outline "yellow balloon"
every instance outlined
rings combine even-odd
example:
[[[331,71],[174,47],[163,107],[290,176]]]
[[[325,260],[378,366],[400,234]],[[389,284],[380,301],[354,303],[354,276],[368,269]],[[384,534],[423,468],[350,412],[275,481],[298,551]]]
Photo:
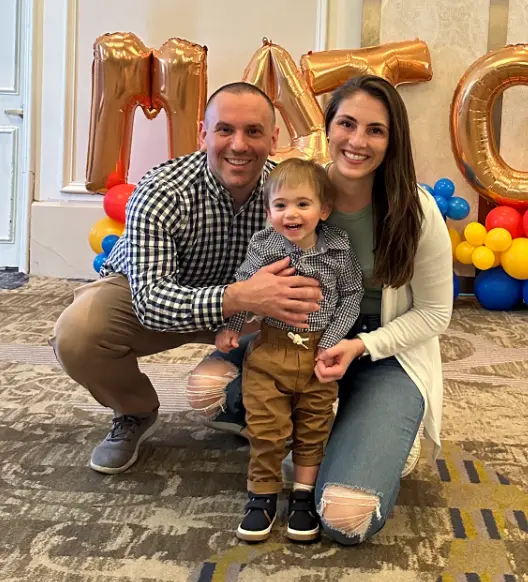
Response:
[[[509,231],[503,228],[494,228],[486,234],[484,243],[486,247],[496,252],[502,252],[507,250],[511,246],[512,242],[512,237]]]
[[[456,248],[462,241],[462,237],[458,231],[451,227],[448,227],[448,230],[451,241],[452,247],[453,259],[455,259],[455,254]]]
[[[521,237],[513,240],[510,248],[502,253],[501,258],[501,263],[504,269],[511,277],[522,280],[528,279],[528,238]]]
[[[491,250],[485,246],[479,246],[473,251],[472,258],[473,265],[480,270],[487,270],[493,267],[495,260],[495,255],[492,250]]]
[[[114,234],[118,236],[122,236],[124,229],[124,224],[116,221],[108,217],[104,217],[95,223],[91,228],[88,239],[90,246],[95,253],[98,254],[103,252],[102,245],[102,241],[106,236]]]
[[[464,231],[464,235],[466,239],[471,245],[476,246],[480,246],[484,244],[484,240],[486,236],[487,231],[484,225],[477,222],[471,222],[465,227]]]
[[[494,268],[500,266],[501,264],[501,258],[502,254],[500,253],[494,252],[495,259],[494,263],[492,267]]]
[[[472,255],[475,249],[475,247],[468,242],[464,241],[457,245],[455,253],[456,258],[460,263],[468,265],[472,265]]]

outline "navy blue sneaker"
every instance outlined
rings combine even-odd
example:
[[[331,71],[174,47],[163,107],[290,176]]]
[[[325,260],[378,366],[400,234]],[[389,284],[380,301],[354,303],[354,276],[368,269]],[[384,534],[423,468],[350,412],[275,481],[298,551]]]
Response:
[[[291,492],[289,500],[287,534],[286,534],[289,539],[300,542],[310,542],[316,540],[320,534],[319,521],[315,506],[314,491],[297,490]]]
[[[248,492],[249,500],[245,508],[246,513],[236,532],[237,538],[250,542],[258,542],[266,540],[269,536],[276,517],[277,498],[277,494],[268,495],[262,494],[259,495]]]

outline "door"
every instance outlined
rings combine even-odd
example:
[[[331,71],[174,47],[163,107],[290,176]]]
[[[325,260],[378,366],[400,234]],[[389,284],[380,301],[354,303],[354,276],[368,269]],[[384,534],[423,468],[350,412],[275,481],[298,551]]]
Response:
[[[29,207],[28,201],[29,142],[26,135],[27,127],[24,118],[27,92],[29,57],[26,53],[31,0],[1,0],[2,8],[0,22],[0,269],[8,267],[25,270],[27,247]]]

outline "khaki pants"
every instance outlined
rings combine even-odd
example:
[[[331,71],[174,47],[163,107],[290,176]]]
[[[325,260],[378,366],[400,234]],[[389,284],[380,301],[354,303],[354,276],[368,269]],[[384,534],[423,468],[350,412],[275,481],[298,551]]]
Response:
[[[285,331],[263,324],[260,335],[248,349],[248,354],[243,367],[243,401],[246,411],[247,433],[250,443],[250,459],[247,489],[254,493],[269,494],[278,493],[282,488],[281,464],[286,454],[285,445],[289,436],[293,438],[293,463],[303,466],[314,466],[320,464],[333,416],[333,405],[337,397],[337,383],[321,384],[314,373],[317,344],[323,332],[299,333],[302,338],[309,338],[305,344],[308,348],[294,344]]]
[[[149,330],[142,326],[133,311],[130,287],[127,278],[117,274],[83,286],[75,290],[73,303],[64,311],[56,323],[54,336],[50,341],[59,362],[70,377],[89,390],[93,397],[102,405],[113,409],[118,414],[129,414],[140,415],[149,413],[159,407],[159,400],[149,378],[138,369],[138,357],[157,353],[188,343],[214,343],[214,333],[209,331],[186,333],[158,332]]]

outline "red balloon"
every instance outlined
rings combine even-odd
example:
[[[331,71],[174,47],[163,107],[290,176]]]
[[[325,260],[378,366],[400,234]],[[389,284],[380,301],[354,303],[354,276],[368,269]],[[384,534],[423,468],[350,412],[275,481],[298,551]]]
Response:
[[[110,172],[106,181],[106,187],[107,191],[117,185],[124,184],[126,183],[124,178],[116,171],[112,171],[114,172]]]
[[[503,228],[507,230],[514,239],[520,237],[524,237],[523,220],[522,215],[514,208],[506,206],[498,206],[489,212],[486,218],[485,225],[488,232],[494,228]]]
[[[115,186],[108,190],[103,199],[103,207],[107,215],[114,220],[125,224],[125,216],[127,202],[135,188],[135,185],[131,184],[121,184]]]
[[[523,226],[526,237],[528,237],[528,210],[524,213],[523,220]]]

